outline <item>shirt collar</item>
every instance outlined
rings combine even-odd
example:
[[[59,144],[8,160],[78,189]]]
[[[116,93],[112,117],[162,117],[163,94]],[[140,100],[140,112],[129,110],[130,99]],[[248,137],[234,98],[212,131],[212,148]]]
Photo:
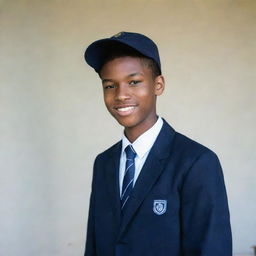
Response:
[[[132,143],[130,143],[130,142],[125,135],[126,134],[123,134],[122,141],[122,154],[124,154],[124,150],[127,146],[131,144],[134,149],[135,150],[138,157],[141,158],[150,150],[154,143],[162,127],[163,123],[163,121],[161,117],[158,117],[158,119],[156,123],[149,129],[141,135]]]

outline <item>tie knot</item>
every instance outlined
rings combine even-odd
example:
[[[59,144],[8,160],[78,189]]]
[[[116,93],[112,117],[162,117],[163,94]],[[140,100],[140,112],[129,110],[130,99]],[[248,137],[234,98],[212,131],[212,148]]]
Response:
[[[125,149],[126,156],[127,160],[134,160],[135,156],[136,156],[136,152],[135,151],[131,145],[128,145]]]

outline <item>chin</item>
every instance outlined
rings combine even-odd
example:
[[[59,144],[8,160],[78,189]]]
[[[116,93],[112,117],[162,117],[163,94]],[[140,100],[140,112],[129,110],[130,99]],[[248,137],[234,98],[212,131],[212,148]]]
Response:
[[[133,120],[126,118],[115,118],[120,125],[126,128],[131,128],[135,126],[136,126],[137,122],[134,120]]]

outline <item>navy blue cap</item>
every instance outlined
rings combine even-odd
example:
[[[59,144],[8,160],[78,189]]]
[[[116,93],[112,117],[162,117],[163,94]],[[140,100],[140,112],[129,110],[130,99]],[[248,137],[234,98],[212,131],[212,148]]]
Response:
[[[161,73],[161,66],[159,54],[157,46],[152,40],[144,35],[138,33],[128,32],[121,32],[111,37],[99,40],[98,40],[89,45],[85,52],[84,57],[87,63],[98,73],[103,65],[105,60],[109,53],[109,51],[114,52],[115,50],[115,46],[119,45],[127,46],[131,48],[146,57],[153,59],[156,63]]]

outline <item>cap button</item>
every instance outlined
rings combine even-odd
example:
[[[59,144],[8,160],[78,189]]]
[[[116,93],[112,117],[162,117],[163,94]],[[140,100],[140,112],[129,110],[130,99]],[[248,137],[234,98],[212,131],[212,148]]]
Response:
[[[113,37],[117,38],[121,36],[124,32],[120,32],[116,34],[113,36]]]

